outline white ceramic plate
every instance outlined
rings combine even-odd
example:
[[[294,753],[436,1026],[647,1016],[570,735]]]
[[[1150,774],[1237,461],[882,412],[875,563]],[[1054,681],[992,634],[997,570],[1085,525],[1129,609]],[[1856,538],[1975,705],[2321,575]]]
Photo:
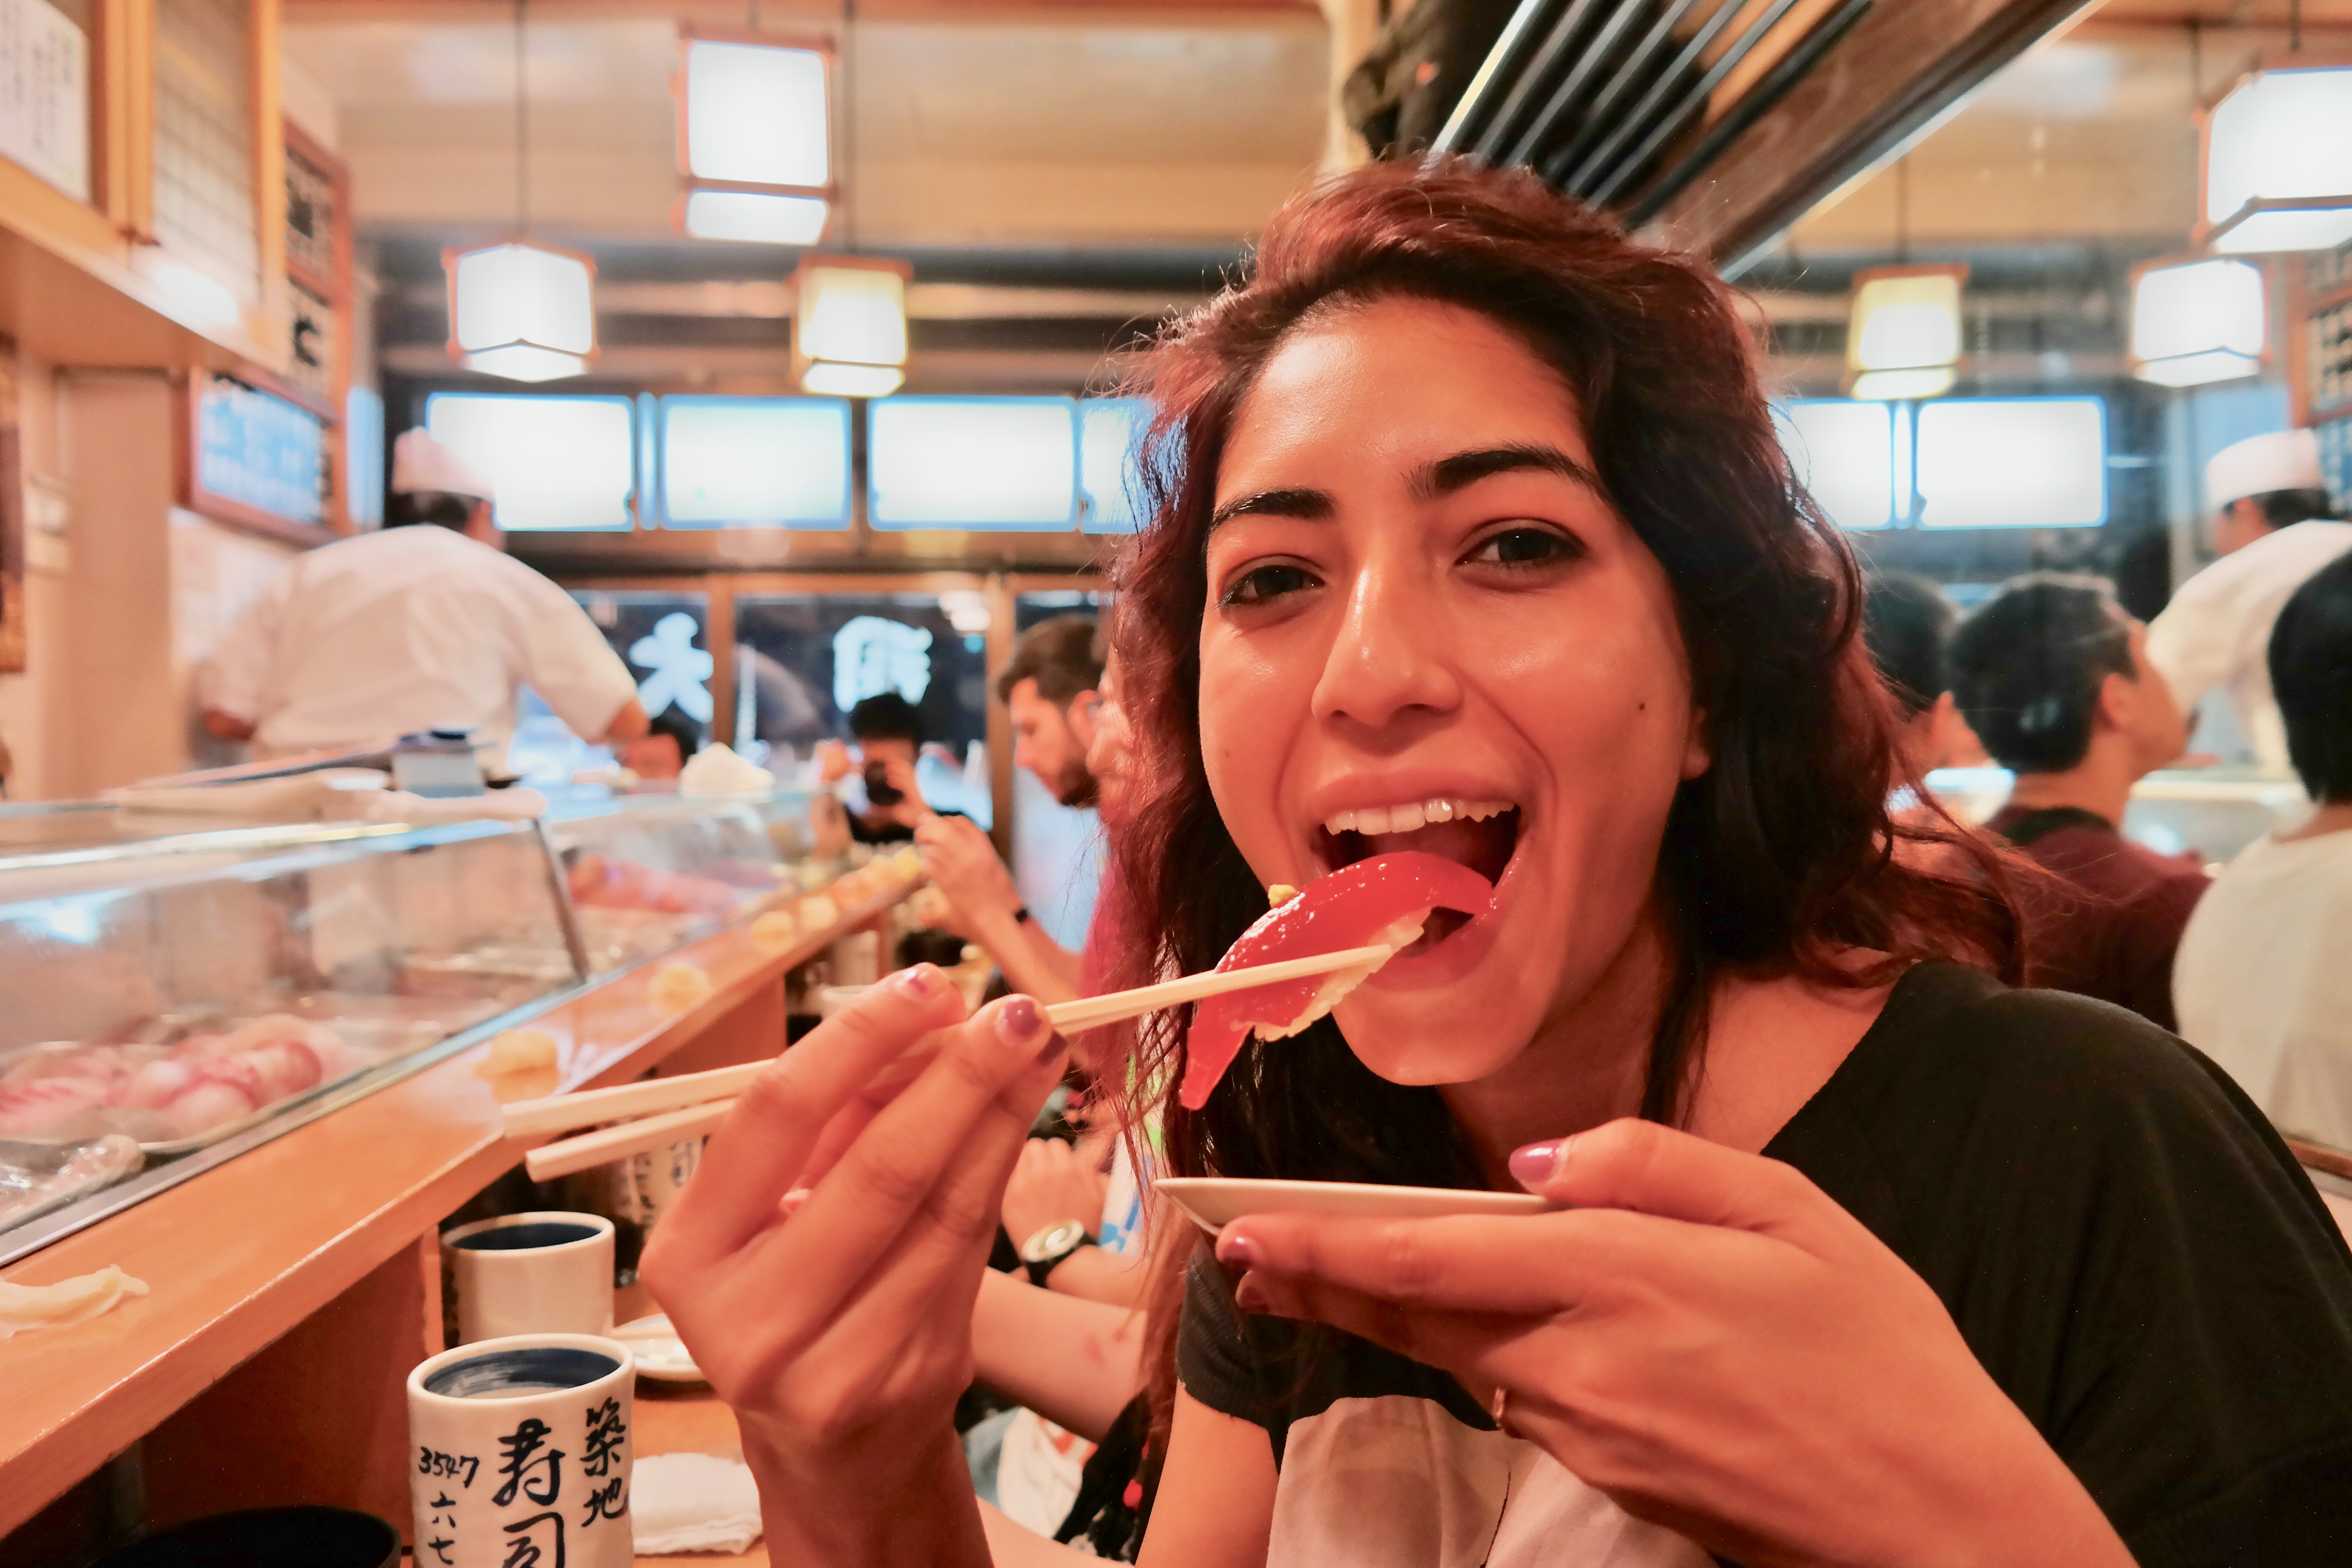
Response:
[[[634,1355],[639,1374],[659,1381],[686,1383],[705,1381],[689,1352],[679,1339],[666,1314],[656,1313],[614,1328],[612,1337],[628,1345]]]
[[[1302,1213],[1353,1217],[1428,1218],[1459,1215],[1531,1215],[1546,1211],[1546,1202],[1534,1194],[1312,1181],[1169,1177],[1154,1182],[1154,1190],[1204,1229],[1213,1233],[1234,1220],[1260,1213]]]

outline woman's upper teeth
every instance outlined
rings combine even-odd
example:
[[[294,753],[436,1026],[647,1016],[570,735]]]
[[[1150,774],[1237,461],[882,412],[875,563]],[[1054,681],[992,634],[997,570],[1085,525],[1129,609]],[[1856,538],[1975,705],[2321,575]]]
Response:
[[[1325,830],[1334,835],[1352,832],[1370,836],[1415,831],[1429,824],[1485,820],[1513,809],[1508,803],[1494,801],[1466,801],[1450,796],[1390,806],[1377,806],[1335,813],[1323,823]]]

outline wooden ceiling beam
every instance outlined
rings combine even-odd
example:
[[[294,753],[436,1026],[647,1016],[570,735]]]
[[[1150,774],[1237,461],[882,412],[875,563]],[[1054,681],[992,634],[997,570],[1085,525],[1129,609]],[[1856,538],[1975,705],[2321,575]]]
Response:
[[[1879,0],[1781,100],[1718,154],[1697,180],[1673,198],[1654,222],[1667,238],[1729,267],[1769,243],[1837,189],[1905,143],[1985,78],[2086,9],[2085,0]]]

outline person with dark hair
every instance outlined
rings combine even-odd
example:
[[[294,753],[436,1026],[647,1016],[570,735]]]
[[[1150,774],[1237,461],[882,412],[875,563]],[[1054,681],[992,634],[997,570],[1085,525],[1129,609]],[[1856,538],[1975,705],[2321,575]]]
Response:
[[[854,768],[845,752],[825,768],[827,783],[846,779],[845,801],[853,838],[865,843],[907,842],[914,839],[916,827],[932,816],[921,795],[915,770],[924,737],[919,713],[912,702],[896,690],[887,690],[858,700],[845,718],[856,751]]]
[[[206,728],[222,740],[250,741],[257,757],[373,747],[427,729],[468,729],[501,754],[516,723],[516,689],[528,683],[575,734],[592,742],[627,742],[646,733],[647,722],[631,672],[583,608],[559,585],[506,553],[494,519],[490,486],[425,431],[413,428],[395,442],[385,529],[333,542],[297,557],[224,634],[200,679],[199,698]]]
[[[1118,837],[1128,983],[1210,968],[1288,886],[1396,850],[1442,856],[1493,883],[1486,910],[1444,916],[1301,1034],[1248,1043],[1197,1110],[1167,1091],[1187,1067],[1182,1009],[1143,1020],[1131,1085],[1171,1176],[1359,1182],[1540,1195],[1542,1209],[1410,1219],[1244,1212],[1209,1242],[1167,1215],[1163,1277],[1182,1289],[1171,1367],[1156,1353],[1141,1561],[1203,1568],[1432,1564],[1997,1563],[2009,1567],[2338,1563],[2352,1538],[2352,1254],[2286,1148],[2226,1076],[2141,1018],[2083,997],[2008,988],[2018,949],[2004,858],[1977,835],[1890,818],[1895,716],[1859,639],[1861,581],[1850,547],[1793,479],[1767,408],[1753,336],[1720,280],[1517,173],[1434,158],[1368,165],[1311,189],[1272,218],[1247,278],[1166,333],[1146,365],[1156,416],[1140,467],[1156,503],[1118,567],[1120,669],[1138,749],[1130,820]],[[946,1423],[971,1362],[968,1319],[995,1194],[1063,1057],[1035,1004],[1015,996],[968,1020],[943,977],[915,970],[828,1023],[748,1089],[647,1248],[644,1275],[741,1425],[777,1560],[982,1564],[987,1549]],[[1953,846],[1952,874],[1895,851],[1932,834]]]
[[[2284,601],[2315,573],[2352,547],[2352,521],[2341,521],[2325,486],[2315,438],[2308,428],[2254,436],[2221,450],[2208,464],[2205,478],[2208,504],[2214,509],[2213,542],[2221,558],[2185,582],[2150,627],[2147,648],[2185,709],[2192,709],[2216,689],[2225,693],[2238,731],[2222,757],[2283,773],[2290,767],[2284,731],[2267,672],[2266,653],[2273,626]]]
[[[1013,762],[1029,770],[1064,806],[1087,807],[1101,805],[1098,781],[1087,763],[1103,700],[1104,661],[1100,635],[1093,617],[1074,614],[1051,617],[1023,632],[994,687],[1007,707],[1016,738]],[[986,834],[968,820],[941,817],[918,828],[915,836],[932,882],[954,908],[958,927],[989,952],[1013,987],[1050,1004],[1083,995],[1085,957],[1063,947],[1038,923]]]
[[[2008,802],[1984,825],[2054,874],[2055,881],[2026,890],[2028,983],[2116,1002],[2169,1029],[2173,1026],[2170,974],[2179,934],[2208,880],[2200,868],[2158,855],[2122,837],[2119,827],[2133,783],[2181,752],[2187,727],[2161,674],[2146,657],[2146,629],[2122,612],[2103,579],[2044,572],[2014,579],[1972,614],[1955,635],[1949,655],[1958,705],[1994,760],[2017,775]]]
[[[2273,632],[2267,658],[2291,759],[2315,808],[2300,826],[2256,839],[2221,870],[2187,924],[2174,970],[2174,993],[2183,1036],[2226,1069],[2284,1131],[2333,1148],[2352,1151],[2352,967],[2344,959],[2352,933],[2352,553],[2321,569],[2287,600]]]
[[[700,727],[674,704],[650,718],[647,734],[624,743],[615,759],[643,781],[676,780],[688,761],[701,749],[702,738]]]
[[[1863,634],[1866,647],[1902,717],[1901,748],[1911,772],[1919,775],[1973,758],[1981,751],[1954,703],[1947,673],[1947,645],[1959,616],[1950,599],[1934,581],[1913,572],[1874,574],[1865,580]]]

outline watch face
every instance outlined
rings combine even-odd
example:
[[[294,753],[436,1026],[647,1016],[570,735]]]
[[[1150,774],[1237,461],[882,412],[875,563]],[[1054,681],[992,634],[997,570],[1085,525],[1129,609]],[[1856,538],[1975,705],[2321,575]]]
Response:
[[[1083,1221],[1065,1220],[1047,1226],[1034,1233],[1022,1244],[1018,1253],[1024,1262],[1041,1262],[1070,1250],[1082,1242],[1087,1233]]]

